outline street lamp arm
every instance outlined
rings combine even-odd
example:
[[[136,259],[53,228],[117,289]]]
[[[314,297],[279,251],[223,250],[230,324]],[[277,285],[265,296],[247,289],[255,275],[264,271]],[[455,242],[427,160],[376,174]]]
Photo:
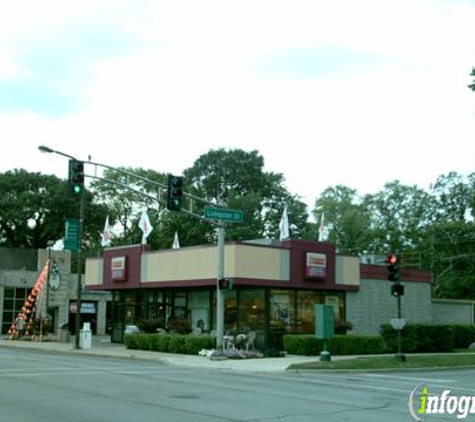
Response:
[[[74,157],[68,154],[55,150],[52,149],[46,146],[43,145],[38,147],[38,148],[41,152],[48,153],[53,153],[72,159],[77,161],[81,161],[79,160],[78,160]]]

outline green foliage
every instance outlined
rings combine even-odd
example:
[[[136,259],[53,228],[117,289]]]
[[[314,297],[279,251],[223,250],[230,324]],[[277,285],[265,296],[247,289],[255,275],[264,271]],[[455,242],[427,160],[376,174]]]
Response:
[[[381,336],[359,335],[336,335],[329,339],[328,348],[331,354],[336,355],[378,354],[383,353],[385,349],[384,341]]]
[[[124,343],[126,348],[129,349],[138,349],[138,337],[142,334],[135,333],[133,334],[125,334],[124,339]]]
[[[356,335],[335,335],[328,340],[328,351],[333,355],[377,354],[384,352],[384,342],[382,336]],[[317,338],[313,335],[296,335],[288,334],[283,336],[284,347],[285,351],[290,354],[313,356],[319,355],[323,347],[323,341]]]
[[[214,348],[216,344],[216,337],[209,335],[187,335],[185,341],[185,353],[193,355],[197,355],[200,350],[205,349],[210,350]]]
[[[402,331],[402,349],[404,353],[425,353],[450,352],[457,348],[467,348],[475,339],[475,327],[468,325],[434,325],[412,324],[406,326]],[[397,332],[390,325],[386,324],[381,326],[381,335],[384,339],[387,352],[397,352]]]
[[[216,343],[216,337],[209,335],[190,335],[168,334],[148,334],[138,333],[136,334],[126,334],[124,339],[126,348],[130,349],[149,350],[159,352],[165,352],[181,354],[190,354],[197,355],[200,350],[205,349],[209,350],[214,348]]]
[[[186,337],[185,335],[177,334],[171,334],[170,337],[168,345],[168,352],[172,353],[181,354],[185,354],[186,352],[186,344],[185,346]]]
[[[290,354],[312,356],[319,355],[323,347],[323,343],[321,339],[317,339],[314,335],[297,335],[287,334],[283,336],[283,343],[285,351]]]
[[[152,349],[158,352],[168,352],[168,347],[170,339],[170,335],[166,334],[155,334],[153,343],[154,345]]]
[[[76,218],[78,214],[78,201],[71,197],[68,192],[67,181],[50,175],[44,175],[17,169],[0,174],[0,212],[0,245],[14,247],[35,248],[45,248],[49,240],[58,240],[64,237],[64,224],[65,218]],[[86,191],[85,202],[85,215],[84,238],[85,243],[89,248],[92,237],[97,238],[106,216],[105,209],[92,203],[92,196]]]

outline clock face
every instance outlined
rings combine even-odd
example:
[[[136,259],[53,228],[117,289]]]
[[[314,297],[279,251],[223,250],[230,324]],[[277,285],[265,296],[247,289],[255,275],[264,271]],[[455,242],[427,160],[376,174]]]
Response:
[[[55,262],[52,266],[50,274],[49,282],[49,286],[52,290],[56,290],[59,288],[61,276],[60,278],[60,275],[58,266]]]

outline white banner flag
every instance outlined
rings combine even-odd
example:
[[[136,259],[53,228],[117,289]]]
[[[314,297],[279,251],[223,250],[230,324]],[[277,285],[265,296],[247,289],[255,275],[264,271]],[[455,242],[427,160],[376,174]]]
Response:
[[[109,223],[109,216],[107,216],[106,219],[104,229],[102,233],[101,234],[101,245],[104,247],[108,246],[111,242],[112,236],[112,228]]]
[[[322,211],[321,219],[320,224],[318,231],[318,242],[323,241],[324,222],[324,212]]]
[[[141,217],[139,221],[139,227],[142,231],[143,233],[142,240],[141,244],[146,244],[147,238],[148,236],[151,232],[153,228],[151,224],[147,214],[145,210],[143,210],[142,213]]]
[[[172,248],[173,249],[180,249],[179,239],[178,237],[178,233],[176,230],[174,237]]]
[[[290,237],[289,230],[289,224],[287,212],[287,206],[285,206],[279,225],[280,235],[280,241],[287,239]]]

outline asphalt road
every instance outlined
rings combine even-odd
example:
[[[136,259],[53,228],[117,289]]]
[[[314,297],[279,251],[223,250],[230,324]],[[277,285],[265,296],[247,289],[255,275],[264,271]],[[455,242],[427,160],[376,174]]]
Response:
[[[244,421],[334,422],[338,421],[373,422],[411,421],[407,405],[410,391],[423,382],[434,392],[449,388],[455,394],[475,395],[475,370],[371,373],[354,372],[261,373],[233,373],[225,370],[191,369],[155,362],[76,355],[49,354],[36,351],[4,348],[0,353],[0,420],[9,422],[102,421],[106,422],[171,421],[187,422]],[[425,420],[458,420],[455,415],[438,416],[428,415]],[[474,420],[475,415],[470,415],[466,420]]]

